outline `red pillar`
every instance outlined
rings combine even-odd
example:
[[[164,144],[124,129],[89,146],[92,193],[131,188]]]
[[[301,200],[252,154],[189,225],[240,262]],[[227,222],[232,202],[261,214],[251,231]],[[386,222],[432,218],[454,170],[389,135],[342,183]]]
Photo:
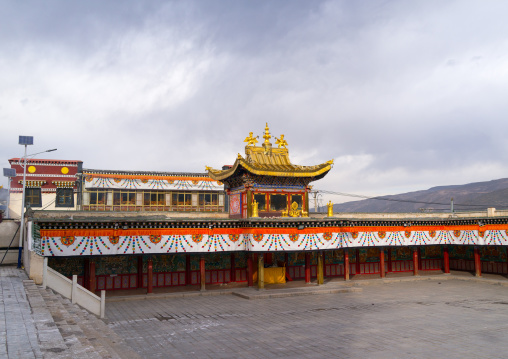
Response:
[[[148,260],[147,267],[148,265],[147,282],[147,294],[149,294],[153,293],[153,262],[151,258]]]
[[[137,259],[137,288],[142,288],[143,284],[143,260],[142,256],[138,256]]]
[[[380,256],[379,254],[380,260],[380,277],[385,277],[385,262],[384,249],[382,246],[380,249]]]
[[[89,285],[90,289],[88,289],[92,292],[95,292],[96,290],[96,280],[95,267],[95,263],[94,261],[90,261],[90,283]]]
[[[252,254],[249,253],[248,255],[247,262],[247,279],[248,287],[252,287],[253,285],[253,263]]]
[[[230,277],[230,281],[232,282],[236,282],[236,276],[235,259],[235,253],[231,253],[231,267],[230,272],[231,270]]]
[[[191,273],[191,258],[190,254],[186,254],[186,264],[185,275],[186,285],[191,285],[192,280]]]
[[[450,272],[449,253],[449,251],[448,247],[444,247],[443,252],[444,268],[444,272],[445,274],[449,274]]]
[[[205,290],[205,283],[206,279],[205,268],[205,260],[204,256],[201,256],[200,259],[200,290],[203,291]]]
[[[348,249],[344,249],[344,279],[348,282],[350,278],[349,277],[350,268],[349,261],[349,256]]]
[[[356,258],[355,265],[355,275],[359,275],[360,273],[360,249],[358,248],[356,248],[355,253]]]
[[[418,276],[418,251],[416,247],[414,247],[413,250],[413,272],[414,276]]]
[[[481,260],[479,250],[479,248],[475,246],[474,249],[474,256],[475,272],[475,276],[480,277],[481,275]]]
[[[305,255],[305,283],[310,283],[311,281],[311,275],[310,256],[310,252],[306,252]]]

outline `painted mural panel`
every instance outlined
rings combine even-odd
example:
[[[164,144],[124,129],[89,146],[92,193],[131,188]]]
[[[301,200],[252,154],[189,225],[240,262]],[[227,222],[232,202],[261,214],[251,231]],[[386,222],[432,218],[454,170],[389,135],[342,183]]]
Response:
[[[288,256],[288,265],[291,266],[300,266],[305,265],[305,253],[303,252],[298,252],[296,253],[289,253]]]
[[[506,247],[498,246],[483,246],[485,247],[480,247],[480,251],[481,261],[498,262],[502,263],[506,263],[507,259],[507,254]]]
[[[211,253],[205,257],[205,269],[207,270],[230,269],[231,267],[231,261],[230,254],[228,253]]]
[[[410,247],[394,247],[396,248],[391,248],[391,256],[392,260],[412,260],[412,248]]]
[[[421,258],[424,259],[439,259],[443,258],[443,251],[441,246],[431,245],[433,246],[424,246],[420,247],[421,249],[420,254],[421,252]]]
[[[462,246],[458,245],[460,246],[449,246],[449,255],[451,259],[456,259],[473,260],[474,256],[474,247],[472,246]]]
[[[325,254],[325,264],[342,264],[344,261],[344,250],[334,250],[332,251],[326,251]]]
[[[84,258],[80,257],[60,258],[52,257],[48,259],[48,266],[53,269],[65,276],[70,277],[73,275],[84,276]]]
[[[179,254],[175,255],[170,255],[154,256],[152,257],[153,261],[153,272],[168,272],[185,271],[186,261],[185,254]]]
[[[250,255],[250,253],[244,252],[237,252],[239,253],[235,253],[235,268],[247,268],[247,263],[248,255]]]
[[[363,248],[359,249],[360,258],[360,262],[362,263],[369,262],[378,262],[380,261],[379,256],[379,248],[373,247],[369,248]]]
[[[95,263],[96,273],[97,275],[116,274],[132,274],[137,273],[137,259],[127,256],[110,256],[108,257],[97,257],[93,259]]]

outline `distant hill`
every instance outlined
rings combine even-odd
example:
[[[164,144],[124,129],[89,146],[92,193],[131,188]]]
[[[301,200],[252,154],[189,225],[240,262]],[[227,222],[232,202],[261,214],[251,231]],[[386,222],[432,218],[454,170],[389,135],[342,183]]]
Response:
[[[504,208],[508,208],[508,178],[484,182],[480,182],[461,185],[441,186],[435,187],[425,190],[386,196],[382,196],[382,198],[397,200],[440,203],[445,205],[390,201],[370,199],[348,202],[334,205],[334,212],[379,212],[383,213],[396,212],[446,211],[450,210],[450,199],[454,198],[454,207],[455,211],[482,210],[489,207]],[[478,204],[483,206],[464,206],[464,205]],[[327,209],[322,207],[321,212]]]

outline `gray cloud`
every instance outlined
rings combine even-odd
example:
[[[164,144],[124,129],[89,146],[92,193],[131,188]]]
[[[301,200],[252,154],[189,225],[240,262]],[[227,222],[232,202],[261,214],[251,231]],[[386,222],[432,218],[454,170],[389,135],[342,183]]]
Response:
[[[85,160],[85,167],[182,171],[203,171],[206,164],[216,167],[233,162],[238,152],[243,152],[243,139],[251,130],[260,135],[267,121],[275,135],[285,133],[295,163],[312,164],[336,158],[335,169],[316,187],[370,194],[381,194],[504,177],[507,171],[506,110],[508,43],[505,38],[508,27],[504,18],[508,8],[504,2],[479,2],[433,1],[412,2],[394,1],[357,3],[344,1],[255,2],[239,1],[148,2],[126,1],[121,3],[48,1],[50,2],[5,2],[0,5],[0,107],[0,151],[4,167],[7,159],[22,154],[16,138],[21,134],[36,135],[34,150],[58,147],[55,157]]]

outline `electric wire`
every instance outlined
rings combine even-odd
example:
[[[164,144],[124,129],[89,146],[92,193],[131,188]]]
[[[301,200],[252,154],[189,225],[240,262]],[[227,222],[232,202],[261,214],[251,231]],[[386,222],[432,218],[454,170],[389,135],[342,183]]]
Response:
[[[318,190],[318,192],[325,194],[337,195],[342,196],[360,198],[364,199],[381,200],[387,201],[400,202],[420,204],[425,204],[446,206],[450,206],[450,203],[432,202],[409,200],[390,198],[386,198],[386,196],[380,196],[372,197],[364,195],[346,193],[342,192],[338,192],[326,190]],[[508,207],[508,205],[503,205],[495,204],[497,205],[483,204],[462,204],[453,202],[453,206],[470,207]]]

